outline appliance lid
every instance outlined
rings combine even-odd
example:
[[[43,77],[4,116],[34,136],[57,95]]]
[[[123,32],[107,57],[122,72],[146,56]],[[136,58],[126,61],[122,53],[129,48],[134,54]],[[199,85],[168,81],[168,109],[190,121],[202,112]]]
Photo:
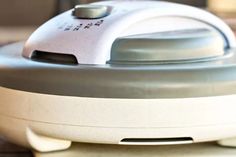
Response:
[[[0,48],[0,86],[23,91],[45,94],[68,96],[103,98],[145,99],[181,98],[204,97],[213,96],[230,95],[236,93],[236,56],[232,53],[227,57],[209,62],[203,62],[187,64],[146,65],[132,66],[134,65],[110,65],[108,64],[103,66],[99,65],[78,65],[72,66],[66,65],[42,63],[33,61],[23,58],[21,54],[23,47],[23,43],[18,43]]]

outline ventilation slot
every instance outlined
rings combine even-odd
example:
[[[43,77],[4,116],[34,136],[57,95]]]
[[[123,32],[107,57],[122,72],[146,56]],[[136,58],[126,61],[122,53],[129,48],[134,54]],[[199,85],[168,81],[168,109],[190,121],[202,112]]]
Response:
[[[193,139],[190,137],[177,137],[175,138],[126,138],[120,141],[120,144],[127,145],[167,145],[184,144],[188,144],[193,143]]]
[[[36,51],[38,50],[34,51],[31,57],[32,60],[37,61],[50,63],[59,64],[76,65],[78,65],[78,62],[75,56],[70,54],[64,54],[54,53],[42,51]]]

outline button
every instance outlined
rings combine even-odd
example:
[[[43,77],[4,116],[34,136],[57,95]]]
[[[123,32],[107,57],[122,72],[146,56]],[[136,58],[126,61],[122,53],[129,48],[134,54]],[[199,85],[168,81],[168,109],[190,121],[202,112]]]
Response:
[[[215,57],[222,56],[224,55],[224,41],[220,34],[215,31],[207,29],[190,29],[188,30],[182,30],[162,32],[121,37],[115,40],[112,47],[111,54],[111,58],[110,63],[127,63],[148,64],[154,62],[162,62],[166,63],[171,62],[180,62],[192,60],[198,60]]]
[[[108,15],[109,15],[109,8],[108,6],[98,5],[77,5],[77,7],[76,5],[72,14],[74,16],[78,18],[87,19],[95,19],[102,18]]]

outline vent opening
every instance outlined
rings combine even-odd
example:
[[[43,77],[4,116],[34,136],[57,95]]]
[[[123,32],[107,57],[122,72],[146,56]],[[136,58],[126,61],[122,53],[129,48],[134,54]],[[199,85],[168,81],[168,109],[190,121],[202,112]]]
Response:
[[[172,138],[126,138],[121,140],[120,143],[120,144],[127,145],[167,145],[184,144],[188,144],[193,143],[193,138],[189,137],[176,137]]]
[[[75,56],[71,54],[66,54],[54,53],[42,51],[40,51],[37,50],[33,52],[31,58],[32,60],[42,62],[57,64],[75,65],[78,65],[78,62]]]

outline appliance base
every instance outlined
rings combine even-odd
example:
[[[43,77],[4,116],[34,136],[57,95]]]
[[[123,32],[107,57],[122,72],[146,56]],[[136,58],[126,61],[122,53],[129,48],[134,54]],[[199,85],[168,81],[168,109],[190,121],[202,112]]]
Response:
[[[221,146],[228,147],[236,148],[236,138],[230,138],[228,139],[219,140],[217,143]]]
[[[81,142],[107,144],[136,145],[170,145],[196,143],[202,142],[213,141],[235,137],[236,133],[236,127],[234,119],[235,115],[235,103],[236,99],[235,95],[219,97],[195,98],[188,99],[148,100],[144,99],[134,100],[106,99],[85,98],[75,97],[65,97],[61,96],[40,94],[14,90],[1,87],[0,92],[2,96],[0,112],[0,130],[2,135],[12,142],[42,152],[47,152],[65,150],[70,147],[71,141],[76,142]],[[219,142],[226,146],[231,146],[231,142]],[[129,115],[134,112],[131,119],[124,115]],[[227,102],[227,105],[221,105]],[[177,114],[182,112],[186,114]],[[83,124],[92,124],[90,125],[81,125]],[[222,116],[222,113],[227,113]]]

